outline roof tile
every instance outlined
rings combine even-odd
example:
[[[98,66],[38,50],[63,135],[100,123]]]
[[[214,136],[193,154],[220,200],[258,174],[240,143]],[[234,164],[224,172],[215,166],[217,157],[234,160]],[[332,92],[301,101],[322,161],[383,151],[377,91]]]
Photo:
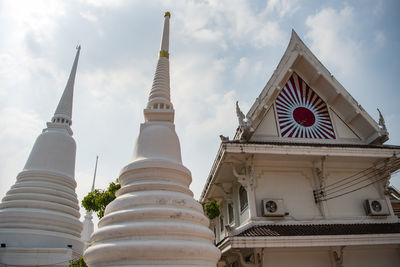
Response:
[[[269,236],[302,236],[325,235],[350,235],[373,234],[379,234],[400,233],[400,223],[377,223],[373,224],[331,224],[309,225],[268,225],[254,226],[240,233],[235,236],[246,237]]]

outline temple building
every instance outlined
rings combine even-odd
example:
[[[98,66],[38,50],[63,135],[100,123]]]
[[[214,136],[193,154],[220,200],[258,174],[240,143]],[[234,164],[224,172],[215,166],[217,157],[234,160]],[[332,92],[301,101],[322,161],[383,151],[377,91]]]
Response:
[[[78,257],[83,253],[83,246],[81,239],[82,224],[79,220],[80,216],[78,200],[75,191],[76,186],[75,177],[75,166],[76,144],[72,136],[71,126],[72,122],[72,109],[74,85],[80,50],[78,45],[75,58],[67,84],[53,117],[41,134],[37,138],[23,170],[17,175],[16,182],[6,194],[0,205],[0,262],[8,266],[68,266],[69,261]]]
[[[332,266],[399,266],[400,223],[391,206],[388,187],[391,175],[400,168],[400,146],[383,145],[389,139],[383,116],[379,111],[379,122],[375,121],[320,62],[293,31],[290,42],[274,73],[246,115],[242,113],[237,102],[237,113],[239,125],[233,140],[221,135],[222,141],[201,196],[201,201],[218,200],[221,205],[221,215],[212,221],[211,228],[217,236],[215,241],[222,254],[218,266]]]
[[[140,132],[135,145],[133,161],[122,169],[119,178],[122,187],[117,193],[116,199],[107,206],[104,217],[99,221],[98,230],[94,232],[91,239],[92,244],[84,253],[84,259],[87,264],[94,267],[103,266],[196,266],[200,267],[215,266],[220,256],[220,252],[213,244],[214,237],[213,233],[209,228],[209,220],[203,213],[202,206],[193,198],[193,194],[189,188],[191,181],[191,173],[182,163],[179,139],[175,131],[174,118],[174,108],[170,98],[169,53],[169,27],[170,13],[166,12],[164,19],[164,25],[160,52],[152,87],[144,114],[145,122],[140,125]]]

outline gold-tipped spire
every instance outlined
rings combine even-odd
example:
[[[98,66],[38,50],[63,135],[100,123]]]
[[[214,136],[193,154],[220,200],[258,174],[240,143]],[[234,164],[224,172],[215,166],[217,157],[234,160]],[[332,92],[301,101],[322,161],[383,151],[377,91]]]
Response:
[[[169,57],[169,22],[170,16],[171,18],[170,12],[165,12],[164,19],[164,25],[162,39],[161,46],[159,54],[159,58],[163,58],[163,57],[168,59]]]
[[[164,18],[164,23],[162,35],[160,51],[159,52],[159,56],[151,90],[150,92],[149,99],[146,109],[144,111],[145,121],[168,121],[173,123],[174,119],[174,112],[173,105],[170,100],[170,85],[169,62],[169,27],[170,13],[166,11]]]

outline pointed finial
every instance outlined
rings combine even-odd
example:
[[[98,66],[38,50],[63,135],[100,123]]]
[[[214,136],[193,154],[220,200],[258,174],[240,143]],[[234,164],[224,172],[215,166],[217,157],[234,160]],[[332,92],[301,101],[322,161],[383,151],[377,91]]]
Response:
[[[52,123],[57,123],[71,125],[72,113],[73,97],[74,85],[77,68],[80,52],[81,47],[79,44],[76,48],[77,50],[72,68],[70,74],[68,81],[56,110],[52,119]]]
[[[162,57],[169,58],[169,22],[170,16],[171,18],[170,12],[165,12],[164,18],[164,25],[162,38],[161,47],[159,54],[160,59]]]
[[[380,110],[379,109],[378,107],[377,110],[379,114],[379,119],[378,124],[381,128],[383,130],[386,132],[387,132],[387,130],[384,118]]]
[[[241,110],[238,104],[238,101],[236,101],[236,113],[238,118],[239,126],[241,126],[241,127],[245,125],[245,120],[244,122],[245,116]]]

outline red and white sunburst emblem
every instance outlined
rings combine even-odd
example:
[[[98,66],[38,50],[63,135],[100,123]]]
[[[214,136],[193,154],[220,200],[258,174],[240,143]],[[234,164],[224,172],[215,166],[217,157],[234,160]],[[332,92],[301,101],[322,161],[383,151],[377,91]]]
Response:
[[[332,124],[326,104],[299,76],[294,73],[293,74],[275,100],[280,129],[282,137],[303,138],[326,139],[335,139],[335,136]]]

